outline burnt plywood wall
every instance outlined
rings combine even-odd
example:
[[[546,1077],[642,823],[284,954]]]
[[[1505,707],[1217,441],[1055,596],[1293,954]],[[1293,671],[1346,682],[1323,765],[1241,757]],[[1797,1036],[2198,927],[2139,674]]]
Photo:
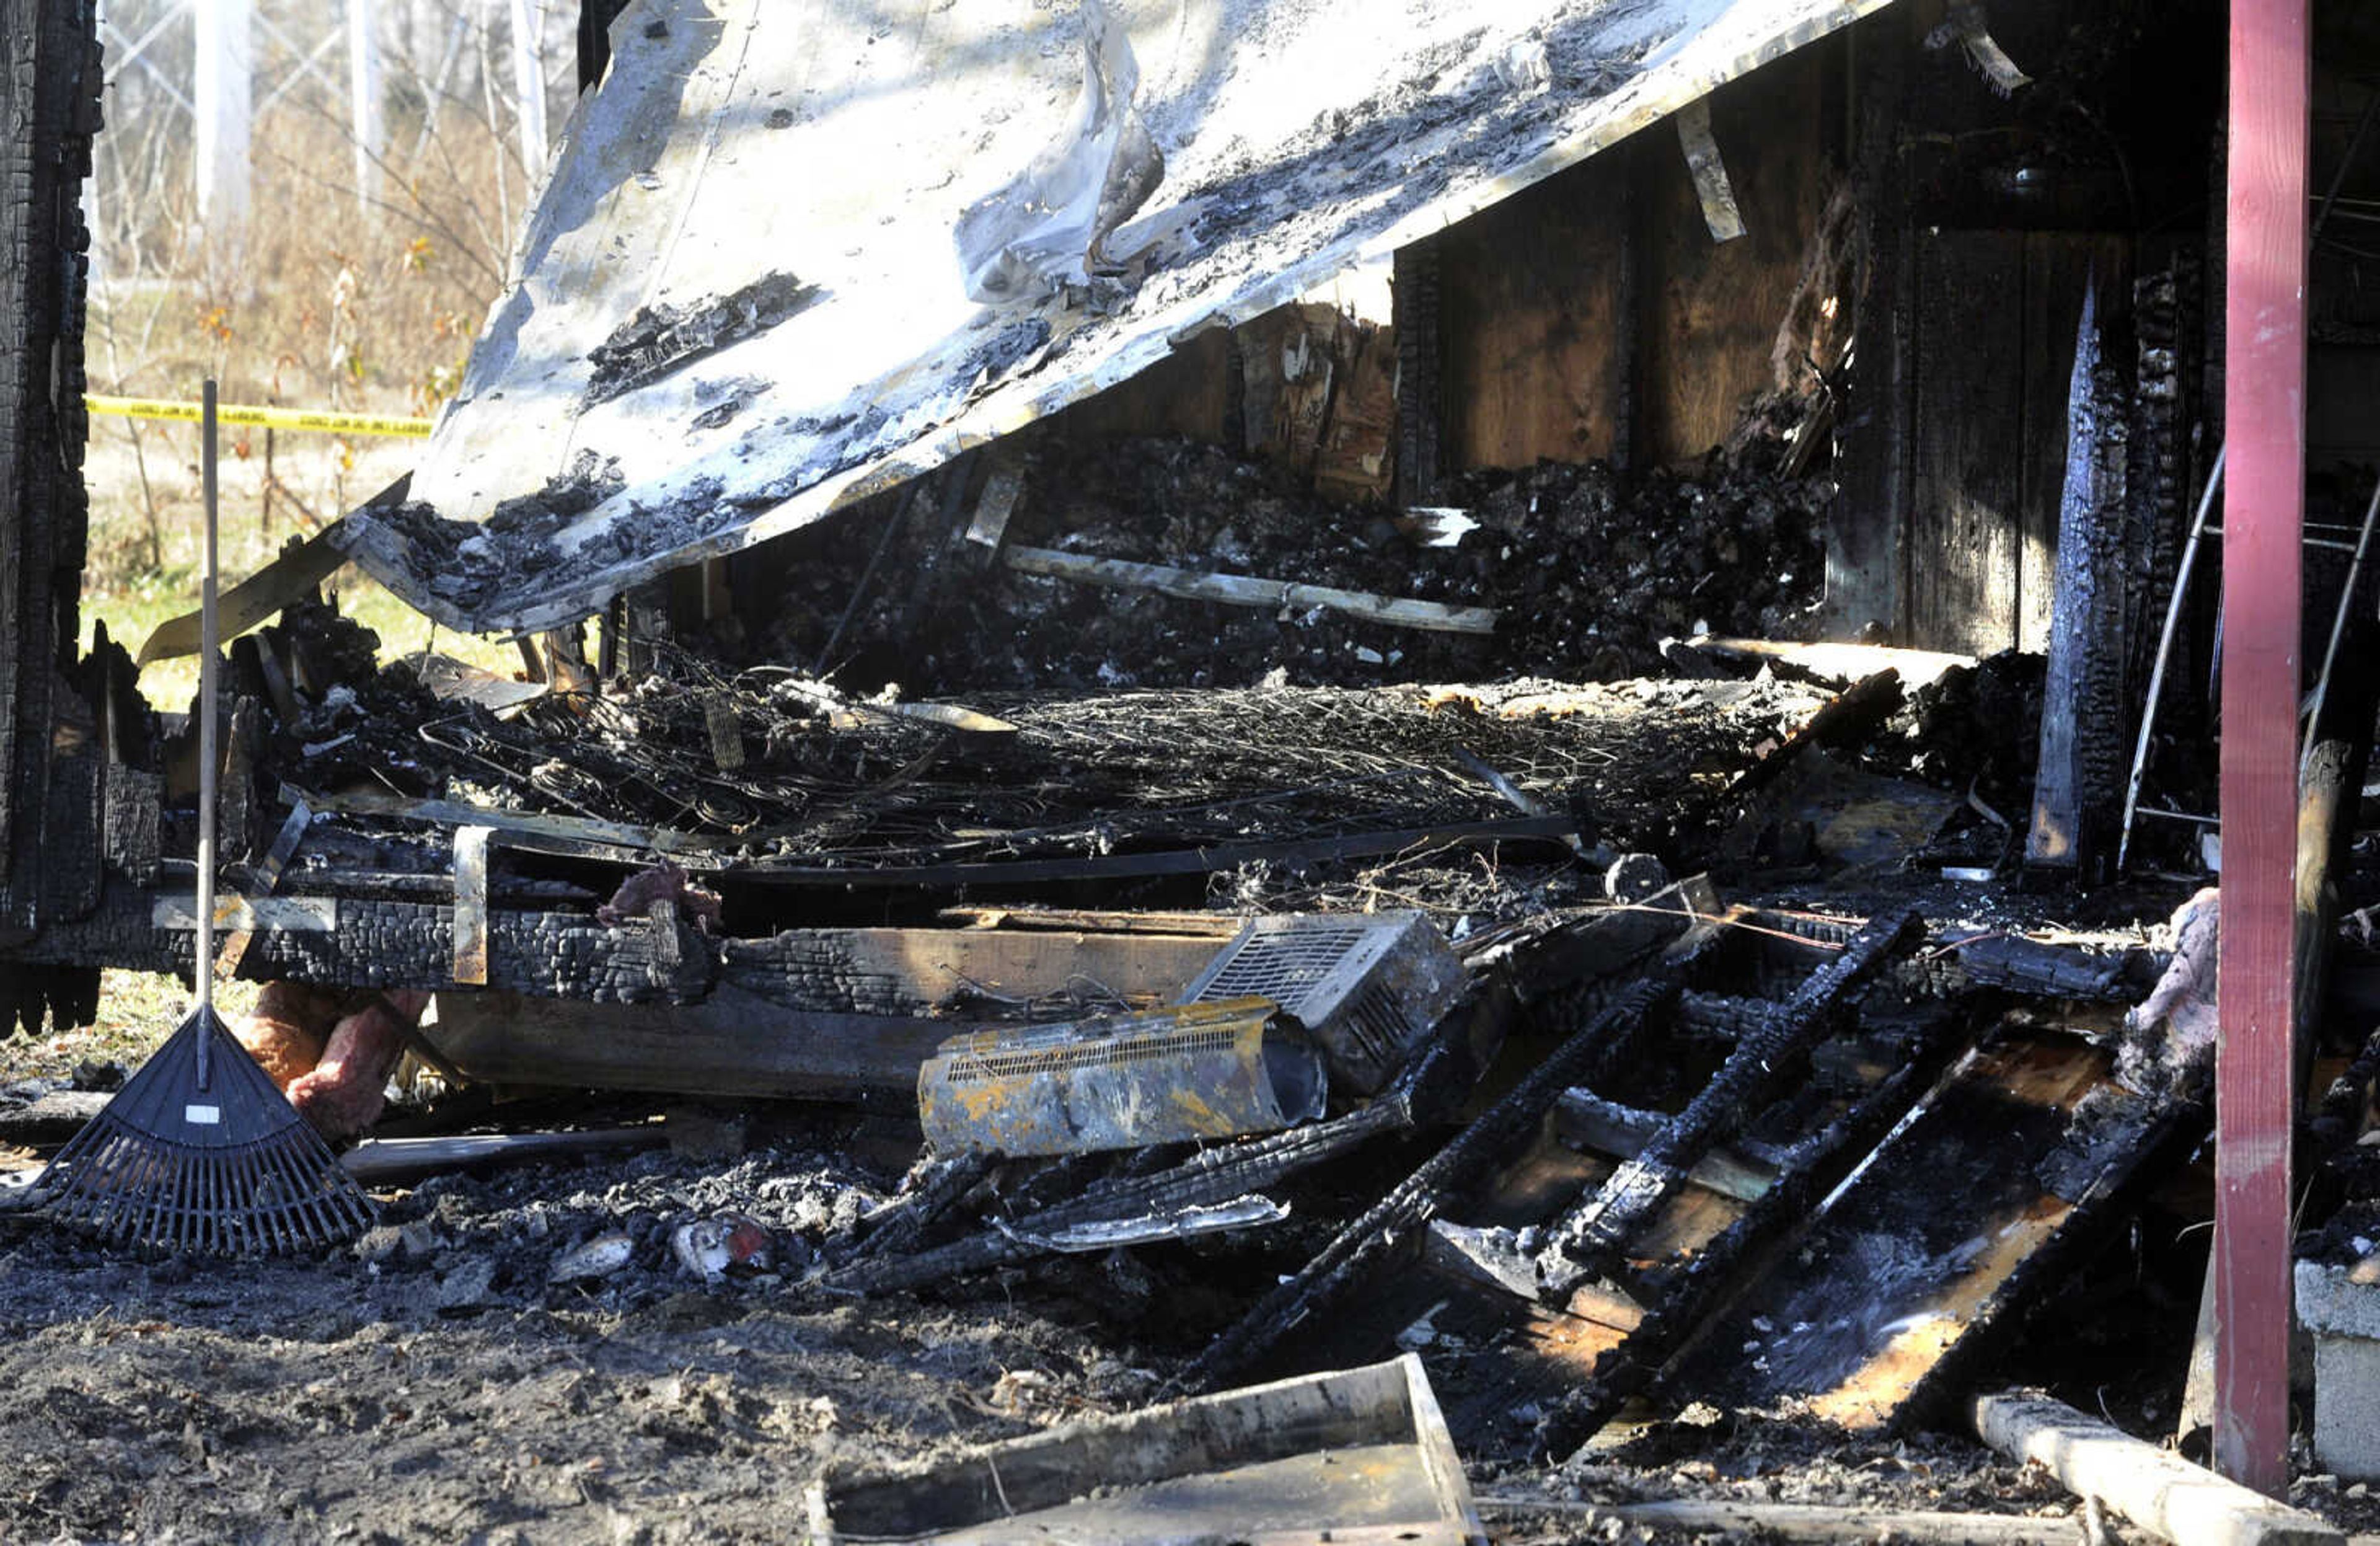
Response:
[[[2095,277],[2113,368],[2129,378],[2138,366],[2130,328],[2135,274],[2196,262],[2211,207],[2208,148],[2219,143],[2224,9],[2209,0],[2174,0],[2153,27],[2118,0],[2014,3],[1989,6],[1990,35],[2031,80],[2011,88],[1916,6],[1898,6],[1865,20],[1848,36],[1852,183],[1865,241],[1855,307],[1860,347],[1849,377],[1837,445],[1838,502],[1828,538],[1828,630],[1843,636],[1878,626],[1899,643],[1981,653],[2047,645],[2076,332],[2085,292]]]
[[[2131,241],[2125,237],[2078,233],[1934,230],[1918,235],[1914,255],[1914,341],[1909,408],[1912,492],[1906,517],[1905,628],[1926,647],[1984,654],[2012,647],[2040,651],[2047,644],[2060,495],[2064,481],[2070,385],[2083,295],[2095,274],[2110,307],[2130,290]]]
[[[1710,237],[1672,125],[1665,120],[1627,143],[1450,229],[1439,241],[1443,372],[1443,469],[1526,466],[1537,460],[1608,457],[1641,465],[1693,462],[1727,438],[1754,397],[1776,384],[1773,347],[1803,274],[1839,162],[1828,112],[1840,51],[1819,48],[1802,51],[1718,91],[1711,99],[1712,123],[1748,234],[1722,244]]]
[[[1627,376],[1622,344],[1631,157],[1625,148],[1576,167],[1451,228],[1439,238],[1442,471],[1481,467],[1525,467],[1543,457],[1574,462],[1611,455],[1626,418]]]
[[[1658,465],[1693,460],[1729,437],[1751,398],[1779,385],[1777,341],[1814,250],[1827,201],[1840,176],[1840,47],[1803,51],[1721,90],[1711,98],[1713,128],[1727,166],[1747,234],[1725,244],[1711,238],[1673,129],[1663,124],[1638,149],[1638,248],[1645,256],[1639,307],[1637,452]]]
[[[1839,177],[1840,48],[1806,48],[1720,90],[1712,99],[1713,123],[1749,234],[1723,245],[1709,236],[1672,126],[1667,122],[1449,228],[1428,243],[1435,292],[1427,310],[1437,470],[1526,467],[1541,459],[1692,462],[1726,439],[1749,400],[1774,384],[1773,344],[1805,265],[1828,191]],[[1384,429],[1380,390],[1402,391],[1394,332],[1333,327],[1311,301],[1232,331],[1200,335],[1160,366],[1062,415],[1067,436],[1183,434],[1337,474],[1336,493],[1388,486],[1371,475],[1372,442]],[[1327,358],[1332,370],[1327,393],[1296,381],[1306,358]],[[1283,424],[1268,405],[1304,397],[1304,423]],[[1411,296],[1397,297],[1397,324],[1412,327]]]

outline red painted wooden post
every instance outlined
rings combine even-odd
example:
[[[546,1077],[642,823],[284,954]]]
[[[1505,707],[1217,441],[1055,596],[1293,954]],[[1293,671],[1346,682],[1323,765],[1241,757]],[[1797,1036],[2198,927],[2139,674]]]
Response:
[[[2234,0],[2231,4],[2226,411],[2229,465],[2224,513],[2224,647],[2220,763],[2223,851],[2217,1112],[2216,1463],[2228,1477],[2272,1494],[2286,1489],[2291,1306],[2289,1142],[2293,1113],[2294,879],[2303,471],[2309,105],[2309,0]]]

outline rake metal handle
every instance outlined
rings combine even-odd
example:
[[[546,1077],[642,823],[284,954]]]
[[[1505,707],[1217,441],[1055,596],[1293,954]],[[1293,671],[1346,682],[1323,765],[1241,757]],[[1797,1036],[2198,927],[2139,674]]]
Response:
[[[194,953],[194,979],[199,1014],[211,1015],[214,960],[213,942],[218,767],[217,725],[217,660],[219,624],[217,610],[217,517],[218,497],[217,383],[210,378],[203,383],[201,405],[203,530],[201,564],[201,645],[200,654],[200,815],[196,866],[197,926]],[[200,1090],[206,1089],[209,1077],[208,1037],[200,1037],[196,1077]]]

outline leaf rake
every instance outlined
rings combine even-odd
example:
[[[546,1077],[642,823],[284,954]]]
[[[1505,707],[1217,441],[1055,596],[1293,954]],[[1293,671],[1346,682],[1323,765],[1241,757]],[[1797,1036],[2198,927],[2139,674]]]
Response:
[[[231,1034],[212,1007],[217,760],[216,383],[208,380],[201,396],[205,519],[200,668],[200,778],[194,962],[196,1006],[167,1041],[55,1158],[32,1189],[43,1210],[58,1220],[125,1243],[222,1255],[296,1251],[350,1240],[371,1222],[371,1203],[329,1148]]]

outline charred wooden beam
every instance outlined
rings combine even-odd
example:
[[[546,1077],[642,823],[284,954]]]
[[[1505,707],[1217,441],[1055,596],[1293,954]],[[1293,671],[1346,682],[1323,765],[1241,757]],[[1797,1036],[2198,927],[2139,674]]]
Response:
[[[1585,1090],[1565,1090],[1555,1112],[1556,1136],[1566,1145],[1591,1150],[1624,1161],[1639,1156],[1668,1123],[1665,1115],[1605,1101]],[[1717,1148],[1694,1164],[1688,1175],[1689,1182],[1741,1201],[1756,1201],[1767,1193],[1775,1179],[1771,1168],[1726,1148]]]
[[[710,943],[681,920],[673,951],[662,950],[650,921],[606,928],[582,914],[493,910],[489,917],[490,987],[534,995],[627,1003],[687,1003],[708,995],[719,974],[719,959]],[[438,990],[454,987],[451,907],[403,901],[340,899],[337,929],[325,932],[259,930],[244,963],[245,975],[371,987]],[[155,923],[152,892],[111,883],[102,906],[89,918],[52,926],[18,954],[29,963],[84,966],[102,963],[126,969],[186,974],[190,968],[191,935]]]
[[[1793,1144],[1781,1154],[1772,1181],[1753,1206],[1680,1269],[1650,1285],[1654,1305],[1623,1343],[1597,1363],[1590,1379],[1570,1391],[1540,1418],[1535,1442],[1537,1452],[1547,1458],[1567,1457],[1592,1438],[1630,1399],[1646,1390],[1672,1357],[1710,1322],[1713,1314],[1773,1244],[1795,1226],[1856,1156],[1871,1146],[1911,1104],[1937,1069],[1948,1034],[1936,1034],[1917,1055],[1888,1076],[1834,1121]]]
[[[1437,240],[1424,239],[1397,250],[1392,258],[1393,322],[1398,351],[1398,393],[1397,490],[1400,505],[1427,503],[1443,470],[1440,465],[1444,429],[1444,342],[1441,319],[1442,249]]]
[[[1736,797],[1758,789],[1777,778],[1808,746],[1854,741],[1872,732],[1902,700],[1898,670],[1888,667],[1860,680],[1822,705],[1779,746],[1738,775],[1726,793]]]
[[[828,1274],[822,1284],[832,1293],[875,1294],[905,1290],[1049,1254],[1050,1239],[1093,1226],[1188,1212],[1255,1194],[1301,1169],[1349,1151],[1378,1135],[1409,1126],[1416,1116],[1416,1095],[1428,1087],[1435,1066],[1455,1054],[1470,1011],[1453,1014],[1380,1099],[1347,1115],[1251,1140],[1202,1150],[1176,1166],[1148,1175],[1119,1177],[1086,1189],[1079,1197],[1039,1209],[985,1233],[903,1257],[870,1247],[859,1260]]]
[[[89,0],[60,4],[11,0],[0,7],[0,35],[8,41],[0,67],[0,934],[28,935],[46,922],[49,871],[59,865],[83,869],[67,845],[98,846],[95,799],[79,809],[91,774],[67,753],[63,802],[52,798],[60,712],[74,694],[67,680],[79,641],[79,591],[87,546],[87,497],[80,474],[88,432],[83,362],[84,287],[88,266],[80,193],[89,172],[102,83],[95,9]]]
[[[1641,1154],[1621,1165],[1595,1194],[1554,1227],[1538,1259],[1539,1278],[1552,1295],[1563,1294],[1582,1281],[1612,1269],[1633,1238],[1719,1139],[1772,1101],[1806,1063],[1809,1048],[1843,1011],[1850,991],[1865,980],[1923,927],[1915,912],[1906,909],[1869,923],[1832,963],[1814,973],[1771,1022],[1737,1045],[1717,1076]]]
[[[2152,986],[2162,965],[2148,952],[2140,950],[2097,953],[2040,943],[2016,935],[1997,934],[1961,943],[1956,949],[1959,965],[1972,982],[2028,994],[2103,1002],[2136,1002]]]
[[[2060,506],[2051,636],[2040,731],[2037,783],[2025,855],[2028,871],[2095,884],[2111,869],[2117,842],[2130,714],[2127,692],[2125,462],[2129,432],[2121,390],[2106,378],[2096,278],[2085,297],[2070,389],[2070,435],[2065,485]]]
[[[2189,508],[2195,374],[2196,258],[2180,251],[2167,265],[2134,281],[2133,324],[2136,352],[2126,486],[2132,550],[2139,559],[2127,568],[2126,632],[2130,654],[2128,680],[2136,691],[2143,689],[2151,676],[2159,630],[2176,577]]]
[[[737,1099],[820,1099],[915,1113],[918,1068],[954,1028],[945,1019],[794,1010],[723,983],[698,1003],[590,1003],[507,992],[440,993],[435,1022],[420,1031],[436,1054],[468,1078],[498,1084],[604,1089]]]
[[[915,1250],[937,1223],[942,1221],[998,1164],[1001,1157],[986,1151],[971,1150],[929,1162],[899,1199],[880,1210],[876,1216],[864,1222],[868,1227],[856,1253],[862,1259],[897,1256]]]
[[[1682,1033],[1695,1038],[1733,1042],[1758,1036],[1771,1026],[1783,1006],[1771,1000],[1691,991],[1682,996],[1677,1016],[1677,1027]]]

